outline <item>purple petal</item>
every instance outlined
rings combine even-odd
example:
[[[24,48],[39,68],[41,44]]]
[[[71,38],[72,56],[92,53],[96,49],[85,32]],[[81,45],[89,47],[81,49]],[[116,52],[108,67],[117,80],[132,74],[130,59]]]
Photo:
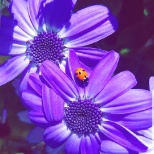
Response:
[[[139,137],[132,132],[128,129],[123,126],[119,125],[118,124],[111,121],[104,121],[102,125],[102,127],[100,127],[101,132],[103,133],[112,140],[121,145],[125,147],[133,150],[139,152],[143,152],[147,150],[147,148],[144,144],[139,138]]]
[[[26,68],[22,74],[22,76],[20,80],[21,80],[20,83],[20,88],[19,86],[20,92],[22,92],[27,89],[27,84],[29,77],[30,74],[33,73],[37,72],[37,69],[39,69],[35,66],[28,65],[30,66]]]
[[[68,65],[69,71],[68,75],[70,76],[73,81],[77,82],[75,75],[76,69],[79,68],[84,68],[88,74],[89,76],[91,73],[91,69],[86,65],[85,64],[85,63],[79,61],[78,57],[75,52],[75,50],[71,49],[70,49],[68,57]]]
[[[37,110],[42,110],[42,99],[34,93],[30,91],[26,91],[22,93],[22,98],[24,102],[23,102],[26,107],[30,109]]]
[[[87,47],[82,47],[78,48],[73,48],[75,51],[79,59],[79,61],[83,62],[85,64],[90,67],[92,67],[92,68],[96,66],[96,65],[104,56],[105,55],[108,53],[107,51],[99,49]]]
[[[8,60],[2,65],[0,67],[0,85],[2,85],[12,80],[20,74],[29,64],[29,60],[27,59],[26,59],[25,55],[20,55],[22,56],[16,56]]]
[[[80,64],[81,68],[84,68],[88,74],[88,78],[91,74],[92,72],[92,69],[90,68],[82,62],[80,60]]]
[[[77,68],[84,68],[90,77],[91,72],[92,72],[90,68],[86,65],[85,64],[84,62],[80,62],[76,53],[74,52],[77,52],[73,49],[70,49],[68,57],[68,70],[67,74],[69,75],[71,79],[77,83],[76,76],[75,78],[75,73]]]
[[[26,111],[22,111],[17,114],[17,115],[20,120],[21,121],[29,124],[33,124],[32,123],[29,118],[28,115],[28,110],[24,110]]]
[[[148,150],[147,151],[150,151],[151,148],[153,147],[152,139],[150,139],[143,136],[140,136],[140,138],[145,142],[145,144],[148,147]],[[153,154],[152,152],[151,154]],[[148,154],[148,153],[145,153]],[[151,134],[152,135],[152,134]],[[154,149],[153,150],[154,150]],[[154,152],[154,151],[153,151]]]
[[[88,74],[89,76],[91,73],[91,69],[88,68],[90,67],[88,67],[83,63],[79,62],[78,58],[74,50],[72,49],[70,49],[68,57],[68,61],[67,63],[65,72],[76,84],[80,94],[80,96],[81,98],[84,94],[84,86],[82,82],[76,77],[75,73],[77,68],[84,68]]]
[[[143,130],[142,130],[137,131],[138,133],[147,138],[151,139],[152,137],[152,133],[153,127],[150,127],[150,128]]]
[[[102,141],[107,138],[106,136],[99,131],[95,132],[95,137],[99,144],[100,147]]]
[[[55,148],[63,144],[67,139],[70,135],[71,131],[68,129],[67,128],[64,123],[60,123],[60,124],[53,126],[48,127],[45,132],[43,137],[46,143],[53,148]]]
[[[72,0],[72,4],[73,2],[74,6],[77,2],[77,0]]]
[[[122,146],[112,141],[108,140],[103,140],[101,144],[101,150],[100,154],[104,154],[102,153],[109,154],[129,154],[129,151],[125,148]]]
[[[21,54],[25,53],[26,49],[26,41],[27,41],[32,38],[28,35],[19,27],[15,24],[15,21],[10,18],[2,16],[1,19],[2,23],[0,29],[0,54],[5,56],[10,55],[14,55]],[[7,38],[7,42],[6,40]]]
[[[114,32],[117,28],[117,22],[115,18],[116,17],[113,17],[109,11],[105,6],[99,5],[94,5],[81,10],[72,15],[71,19],[61,31],[60,34],[61,37],[65,39],[65,46],[68,47],[79,47],[88,45],[98,41],[108,36]]]
[[[42,86],[42,93],[43,107],[46,117],[47,118],[49,122],[59,122],[63,119],[64,113],[64,100],[58,95],[54,92],[54,90],[48,87],[44,84]]]
[[[75,134],[72,134],[67,141],[65,145],[65,153],[70,154],[79,154],[79,146],[80,148],[81,137],[79,137]]]
[[[76,81],[75,72],[77,68],[81,67],[81,66],[78,59],[77,55],[76,55],[74,50],[70,49],[68,55],[68,63],[67,61],[68,66],[67,64],[68,67],[66,67],[66,74],[75,82]]]
[[[32,36],[35,36],[36,34],[36,32],[31,22],[28,14],[27,5],[27,1],[23,0],[20,1],[20,4],[18,0],[12,0],[11,7],[10,7],[14,17],[17,21],[20,28],[28,34]]]
[[[76,87],[64,73],[60,70],[58,66],[50,61],[47,61],[43,62],[43,63],[40,68],[41,70],[42,75],[46,81],[50,84],[53,89],[55,89],[56,93],[57,93],[65,100],[73,101],[79,95]]]
[[[151,93],[149,91],[140,89],[132,89],[122,95],[118,97],[110,102],[106,104],[105,103],[107,99],[103,100],[100,101],[104,102],[101,104],[103,105],[102,110],[104,112],[115,114],[124,114],[136,112],[150,108],[151,108],[152,104]],[[126,84],[130,84],[128,83],[131,82],[131,79],[129,80],[128,80]],[[122,84],[122,78],[120,83],[120,79],[118,83]],[[117,86],[117,88],[113,88],[116,89],[118,90],[116,91],[120,91]],[[103,96],[102,94],[102,98],[105,97],[105,93]],[[110,98],[107,100],[111,100]],[[111,91],[109,92],[112,92],[112,88]],[[104,90],[105,92],[105,87]]]
[[[105,55],[95,68],[91,74],[89,78],[89,82],[87,87],[86,88],[86,94],[84,94],[88,97],[94,98],[101,90],[102,92],[102,90],[107,83],[111,77],[116,68],[119,58],[119,57],[118,53],[117,53],[113,51]]]
[[[27,136],[26,140],[30,143],[34,143],[35,144],[43,141],[43,134],[45,130],[45,129],[38,127],[36,127],[30,131]]]
[[[100,149],[100,142],[98,141],[96,136],[94,135],[96,134],[92,135],[94,134],[90,134],[91,146],[92,144],[94,153],[97,153]]]
[[[152,147],[151,147],[145,152],[139,154],[154,154],[154,148],[152,144]]]
[[[130,114],[126,116],[117,122],[118,123],[121,125],[122,125],[128,128],[128,129],[135,130],[139,130],[148,128],[152,126],[152,109],[147,109],[149,110],[146,110]]]
[[[92,137],[87,136],[83,136],[85,137],[82,137],[80,147],[80,152],[83,154],[97,154],[99,150],[99,146],[97,140],[96,141],[95,137],[91,136]]]
[[[152,131],[153,127],[150,127],[150,128],[143,130],[137,131],[136,134],[140,136],[140,137],[146,144],[149,148],[148,150],[150,153],[151,149],[152,148],[153,148],[153,152],[154,152],[153,143],[153,136]],[[153,154],[152,152],[151,154]]]
[[[151,92],[154,90],[154,77],[152,77],[154,76],[150,77],[149,82],[149,88]]]
[[[20,55],[26,52],[26,46],[24,45],[22,45],[14,43],[12,45],[12,42],[8,40],[8,41],[5,40],[0,38],[0,44],[3,44],[1,45],[0,46],[0,55],[3,56],[13,56]]]
[[[28,81],[28,85],[39,95],[42,96],[42,83],[40,79],[38,74],[36,73],[32,73],[29,77]]]
[[[69,71],[68,74],[73,81],[76,81],[75,74],[76,69],[81,67],[81,66],[78,59],[77,55],[76,55],[74,50],[70,50],[69,52],[68,59],[68,67]]]
[[[20,97],[20,93],[21,95],[20,91],[19,86],[20,88],[20,78],[17,78],[13,80],[12,84],[15,89],[15,91],[16,95]]]
[[[28,0],[27,5],[29,17],[32,23],[36,30],[40,29],[39,28],[39,20],[38,15],[39,17],[39,11],[41,11],[41,9],[44,9],[40,6],[43,5],[43,0]]]
[[[50,127],[50,125],[44,115],[43,111],[39,110],[30,110],[29,113],[29,117],[32,122],[38,126],[43,128],[47,128],[49,125]]]
[[[66,22],[70,19],[74,5],[72,1],[73,0],[56,0],[54,1],[50,2],[46,4],[44,10],[43,10],[45,13],[45,20],[47,27],[48,31],[49,30],[57,31],[61,29]]]
[[[110,102],[111,101],[115,101],[113,100],[122,95],[136,85],[137,82],[136,81],[135,77],[132,73],[128,71],[123,71],[125,72],[122,72],[118,74],[111,78],[111,79],[107,84],[103,90],[97,95],[95,100],[96,102],[97,103],[102,105],[103,106]]]
[[[26,33],[18,26],[16,21],[9,17],[3,16],[1,18],[1,24],[2,22],[0,29],[0,35],[3,39],[3,36],[5,40],[7,36],[7,39],[11,41],[11,40],[18,41],[20,43],[22,42],[23,43],[29,40],[30,39],[34,38],[32,37]],[[26,43],[25,44],[26,46]]]

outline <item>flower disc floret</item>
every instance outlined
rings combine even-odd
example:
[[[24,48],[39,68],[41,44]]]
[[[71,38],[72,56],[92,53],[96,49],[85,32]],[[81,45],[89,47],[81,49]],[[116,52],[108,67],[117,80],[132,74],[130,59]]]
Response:
[[[68,128],[75,133],[80,134],[88,135],[89,134],[93,132],[96,132],[98,128],[98,124],[99,126],[101,123],[102,112],[101,111],[98,106],[89,100],[77,100],[79,101],[71,102],[70,102],[69,106],[65,108],[65,121],[67,125]]]
[[[41,33],[40,33],[36,36],[34,38],[31,43],[29,40],[28,43],[28,52],[27,52],[30,57],[30,58],[33,63],[40,64],[44,61],[46,60],[50,60],[54,62],[61,60],[61,59],[63,55],[63,51],[64,47],[63,44],[63,40],[56,35],[55,33],[51,32],[43,32]]]

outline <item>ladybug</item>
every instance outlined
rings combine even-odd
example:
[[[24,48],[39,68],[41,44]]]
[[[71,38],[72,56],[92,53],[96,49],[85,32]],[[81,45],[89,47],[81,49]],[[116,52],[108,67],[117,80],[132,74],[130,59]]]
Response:
[[[77,68],[75,73],[77,78],[81,81],[88,82],[88,73],[82,68]]]

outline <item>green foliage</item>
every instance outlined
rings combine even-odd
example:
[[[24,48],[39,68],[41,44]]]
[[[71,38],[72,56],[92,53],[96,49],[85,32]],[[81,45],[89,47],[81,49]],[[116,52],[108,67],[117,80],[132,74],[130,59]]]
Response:
[[[127,48],[123,48],[125,49],[121,49],[120,52],[121,55],[126,55],[130,50]]]

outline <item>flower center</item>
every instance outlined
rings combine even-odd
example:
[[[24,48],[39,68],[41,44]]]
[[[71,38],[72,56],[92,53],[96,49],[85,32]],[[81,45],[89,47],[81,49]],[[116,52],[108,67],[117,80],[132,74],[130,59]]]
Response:
[[[55,33],[51,32],[44,32],[40,33],[36,36],[34,38],[31,42],[29,40],[27,43],[28,47],[27,49],[27,53],[30,57],[30,59],[33,63],[40,64],[44,61],[46,60],[50,60],[56,63],[57,62],[59,62],[64,56],[63,51],[64,47],[63,44],[63,40],[56,35]]]
[[[98,126],[101,122],[102,115],[102,111],[100,110],[98,106],[89,100],[80,100],[76,102],[70,102],[69,106],[65,108],[65,121],[67,125],[68,128],[75,133],[80,134],[84,134],[84,135],[97,131],[98,127]]]

